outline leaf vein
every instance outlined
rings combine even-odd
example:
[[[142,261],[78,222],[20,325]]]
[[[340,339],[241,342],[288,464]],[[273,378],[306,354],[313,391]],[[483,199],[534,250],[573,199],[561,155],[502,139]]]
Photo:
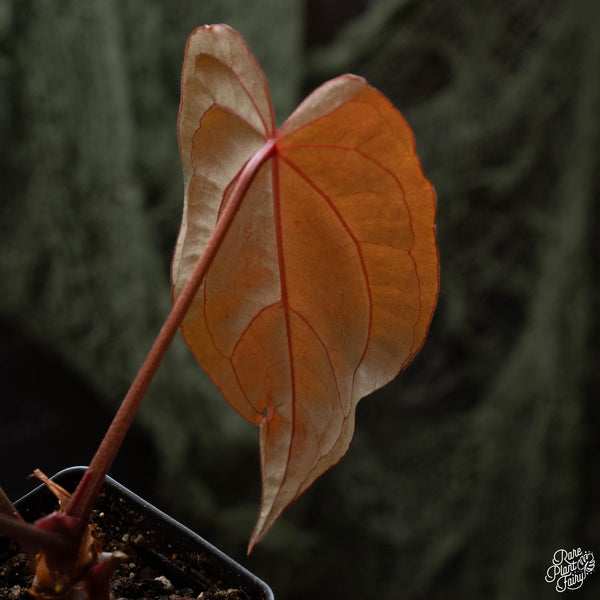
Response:
[[[353,377],[354,379],[357,371],[363,360],[367,350],[371,336],[373,303],[368,274],[360,241],[356,237],[341,213],[334,204],[331,199],[304,171],[299,168],[294,161],[280,153],[280,158],[291,168],[312,188],[325,200],[354,243],[359,259],[362,273],[365,280],[368,300],[368,320],[366,340],[360,358],[354,370]]]

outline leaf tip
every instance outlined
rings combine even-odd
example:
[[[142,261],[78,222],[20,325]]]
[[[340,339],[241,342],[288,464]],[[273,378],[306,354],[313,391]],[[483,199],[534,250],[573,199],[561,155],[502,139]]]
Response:
[[[264,537],[274,522],[273,520],[266,524],[266,520],[261,509],[260,514],[250,538],[247,548],[247,555],[249,556],[256,546]]]

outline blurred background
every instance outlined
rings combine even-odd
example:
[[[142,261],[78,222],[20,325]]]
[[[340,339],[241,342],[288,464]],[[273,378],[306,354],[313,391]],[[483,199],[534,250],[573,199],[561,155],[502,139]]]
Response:
[[[13,499],[34,486],[26,477],[36,466],[49,473],[74,464],[87,464],[111,416],[141,364],[170,307],[169,265],[182,209],[182,186],[176,132],[181,67],[187,35],[200,24],[226,22],[241,32],[267,74],[279,124],[316,85],[345,71],[360,74],[391,98],[415,129],[418,154],[438,193],[441,293],[427,343],[412,365],[392,383],[359,404],[356,435],[349,454],[292,507],[248,559],[244,552],[258,509],[260,490],[257,430],[237,416],[212,387],[179,337],[170,349],[111,474],[216,544],[270,584],[277,599],[500,599],[553,598],[557,591],[543,580],[555,550],[582,547],[600,555],[598,273],[600,94],[600,3],[526,0],[283,0],[126,1],[0,0],[0,481]],[[598,597],[600,572],[589,575],[576,597]]]

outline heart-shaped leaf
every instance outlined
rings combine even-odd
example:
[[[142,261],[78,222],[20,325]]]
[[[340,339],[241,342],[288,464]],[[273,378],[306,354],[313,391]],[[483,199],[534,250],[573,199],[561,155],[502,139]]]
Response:
[[[285,508],[347,452],[354,431],[356,406],[361,398],[391,381],[410,361],[424,342],[438,294],[438,257],[435,235],[435,194],[416,157],[413,133],[402,116],[381,93],[371,87],[361,78],[347,74],[325,83],[307,98],[277,132],[265,76],[241,37],[227,26],[200,27],[189,37],[183,71],[179,137],[184,176],[184,213],[172,265],[173,295],[178,296],[208,244],[220,244],[182,325],[184,337],[198,361],[229,402],[247,420],[260,426],[260,449],[263,486],[261,508],[249,548],[259,541]],[[231,221],[215,243],[213,231],[224,217]],[[235,201],[234,217],[225,217],[224,208]]]

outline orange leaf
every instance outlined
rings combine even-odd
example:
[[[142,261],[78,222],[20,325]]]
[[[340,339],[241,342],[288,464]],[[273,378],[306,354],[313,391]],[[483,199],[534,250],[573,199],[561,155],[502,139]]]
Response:
[[[179,295],[201,254],[212,243],[220,244],[182,326],[184,337],[198,361],[229,402],[247,420],[260,426],[260,448],[263,485],[261,509],[248,549],[262,538],[284,509],[347,452],[354,430],[357,401],[390,381],[407,365],[423,344],[435,306],[438,289],[438,257],[435,235],[435,194],[416,157],[413,132],[400,114],[381,93],[371,87],[361,78],[348,74],[327,82],[310,95],[277,132],[264,74],[240,36],[226,25],[200,27],[189,37],[183,71],[179,136],[185,183],[184,214],[172,264],[173,296]],[[240,202],[226,233],[215,242],[212,233],[228,202]]]

